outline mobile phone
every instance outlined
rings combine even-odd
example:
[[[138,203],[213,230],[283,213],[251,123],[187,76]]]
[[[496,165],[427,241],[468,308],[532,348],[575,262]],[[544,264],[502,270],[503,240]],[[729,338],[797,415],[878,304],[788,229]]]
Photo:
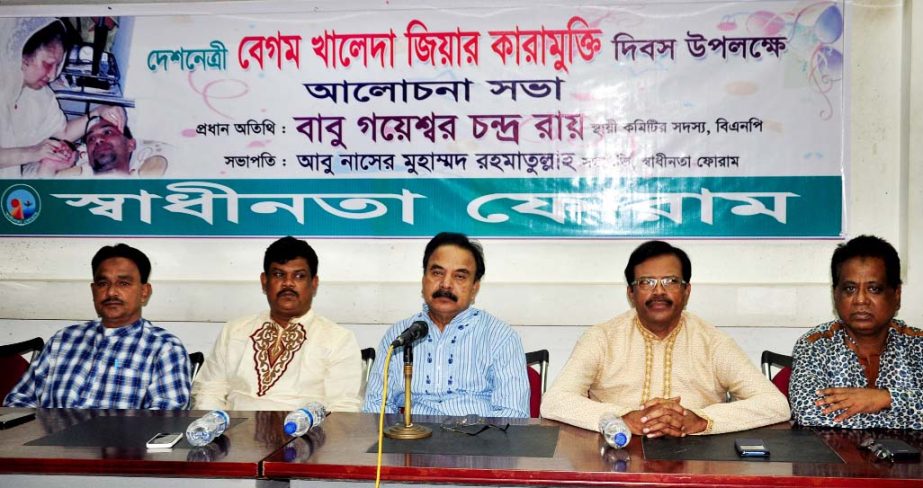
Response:
[[[146,444],[147,449],[170,449],[183,438],[183,433],[158,433],[151,438]]]
[[[35,417],[35,412],[14,412],[0,415],[0,429],[6,429],[33,420]]]
[[[754,438],[740,438],[735,440],[735,446],[738,456],[743,457],[749,457],[764,458],[770,456],[770,451],[765,445],[762,439]]]
[[[877,442],[878,445],[886,449],[891,453],[892,459],[894,461],[917,461],[921,459],[920,450],[899,439],[879,439]]]

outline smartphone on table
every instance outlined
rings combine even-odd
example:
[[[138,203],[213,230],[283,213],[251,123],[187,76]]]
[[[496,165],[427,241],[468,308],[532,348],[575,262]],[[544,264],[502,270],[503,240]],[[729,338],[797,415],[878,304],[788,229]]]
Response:
[[[166,433],[162,432],[154,435],[151,439],[147,441],[146,446],[149,449],[170,449],[183,438],[183,433]]]
[[[739,457],[748,458],[765,458],[770,456],[770,451],[765,445],[762,439],[754,438],[740,438],[735,440],[735,448]]]
[[[7,429],[32,420],[36,417],[34,412],[14,412],[0,415],[0,429]]]

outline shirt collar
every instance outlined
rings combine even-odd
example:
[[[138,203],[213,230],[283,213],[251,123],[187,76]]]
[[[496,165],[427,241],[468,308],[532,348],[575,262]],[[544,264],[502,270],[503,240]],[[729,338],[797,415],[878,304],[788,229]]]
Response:
[[[147,321],[143,317],[129,325],[122,326],[114,329],[116,331],[112,333],[112,336],[123,336],[131,334],[144,326]],[[96,330],[100,333],[104,332],[105,327],[99,319],[95,321]]]
[[[308,324],[313,320],[315,313],[312,307],[308,312],[301,316],[292,318],[288,323],[299,323],[307,329]],[[264,322],[276,323],[272,318],[270,311],[267,310],[264,315]],[[284,326],[288,324],[276,324]]]
[[[458,314],[446,325],[446,329],[459,323],[471,320],[471,318],[476,317],[480,314],[481,310],[470,306]],[[430,325],[436,327],[429,315],[429,306],[424,302],[422,311],[420,317]]]

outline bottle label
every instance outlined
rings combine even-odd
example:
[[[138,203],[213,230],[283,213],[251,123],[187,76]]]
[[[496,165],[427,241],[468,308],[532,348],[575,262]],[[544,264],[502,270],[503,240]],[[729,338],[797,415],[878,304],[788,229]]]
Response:
[[[300,410],[304,412],[308,419],[308,421],[309,429],[313,427],[314,425],[314,417],[312,413],[309,409],[305,408],[301,408]]]

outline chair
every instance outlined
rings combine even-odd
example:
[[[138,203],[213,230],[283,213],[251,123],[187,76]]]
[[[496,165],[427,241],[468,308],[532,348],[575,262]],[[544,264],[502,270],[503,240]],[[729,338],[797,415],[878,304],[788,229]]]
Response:
[[[530,416],[537,419],[540,415],[541,398],[547,388],[547,372],[549,361],[549,351],[545,349],[526,353],[525,358],[527,366],[527,373],[530,385]],[[537,372],[533,366],[539,367]]]
[[[0,346],[0,381],[0,403],[19,381],[27,370],[30,364],[35,358],[44,346],[44,339],[37,337],[29,340],[17,343]],[[27,362],[21,355],[31,352],[30,358]]]
[[[366,348],[361,350],[361,357],[363,368],[363,375],[364,381],[367,381],[370,374],[371,369],[376,357],[376,352],[374,348]]]
[[[776,353],[766,350],[761,354],[761,365],[763,372],[784,395],[789,398],[789,383],[792,371],[793,360],[791,356]],[[771,373],[773,368],[779,369],[775,374]]]
[[[190,376],[190,381],[195,379],[204,362],[204,354],[200,352],[189,353],[190,369],[191,367]]]

